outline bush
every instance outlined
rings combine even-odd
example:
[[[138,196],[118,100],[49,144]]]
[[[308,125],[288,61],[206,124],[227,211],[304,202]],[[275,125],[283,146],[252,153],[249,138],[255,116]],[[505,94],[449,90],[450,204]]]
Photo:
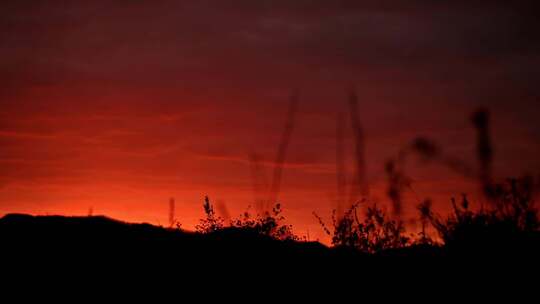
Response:
[[[236,219],[231,222],[231,226],[238,228],[255,231],[258,234],[268,236],[278,240],[298,240],[298,237],[294,235],[291,225],[281,224],[285,219],[282,213],[281,205],[278,203],[273,207],[271,212],[266,212],[262,215],[257,214],[255,217],[252,217],[249,212],[245,212],[242,218]]]
[[[229,226],[230,227],[247,231],[253,232],[257,234],[267,236],[279,240],[300,240],[297,236],[294,235],[291,225],[287,225],[282,223],[285,219],[282,213],[282,209],[280,204],[277,204],[273,207],[271,212],[267,212],[253,216],[247,211],[243,213],[241,217],[230,221]],[[224,221],[221,217],[217,217],[212,205],[206,196],[204,206],[204,210],[206,215],[206,219],[201,219],[199,224],[196,228],[199,233],[209,233],[221,230],[226,228]]]
[[[432,212],[430,208],[423,210],[424,215],[440,235],[446,246],[472,248],[481,246],[485,248],[502,247],[516,246],[516,242],[524,241],[526,237],[537,232],[540,225],[532,194],[532,189],[528,184],[526,179],[511,179],[507,183],[493,186],[494,192],[491,204],[486,208],[482,208],[478,211],[474,212],[470,210],[470,204],[467,195],[463,195],[459,205],[454,198],[452,199],[453,213],[444,218]]]
[[[389,249],[393,249],[405,247],[410,243],[410,239],[403,234],[405,230],[402,222],[389,219],[385,213],[375,204],[367,208],[364,220],[362,222],[358,216],[358,212],[359,204],[354,204],[343,216],[341,219],[336,219],[336,214],[335,209],[332,215],[333,227],[333,232],[328,229],[321,217],[314,213],[325,232],[332,237],[332,244],[336,247],[342,247],[353,248],[362,252],[369,253],[374,253]]]
[[[216,216],[213,206],[210,202],[209,198],[210,197],[206,196],[203,204],[204,210],[206,217],[205,219],[201,219],[199,224],[195,227],[197,232],[202,233],[209,233],[214,232],[220,230],[224,228],[224,221],[222,217]]]

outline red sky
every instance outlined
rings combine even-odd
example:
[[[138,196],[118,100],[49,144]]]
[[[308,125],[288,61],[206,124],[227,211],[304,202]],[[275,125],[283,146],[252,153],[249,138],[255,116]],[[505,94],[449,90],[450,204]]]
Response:
[[[263,158],[269,178],[284,126],[289,96],[294,89],[300,92],[299,112],[286,159],[281,198],[286,216],[301,235],[309,229],[312,239],[323,235],[311,211],[327,217],[335,206],[335,133],[337,112],[346,111],[346,89],[355,85],[359,96],[362,123],[365,129],[367,174],[375,198],[385,204],[384,162],[417,136],[434,138],[447,153],[474,164],[475,134],[469,123],[469,113],[481,105],[491,109],[496,156],[495,173],[501,177],[540,172],[539,88],[540,40],[534,1],[449,1],[306,1],[208,1],[27,1],[4,4],[0,13],[0,153],[0,213],[18,212],[85,215],[91,206],[95,212],[122,219],[167,224],[168,198],[176,197],[178,219],[190,229],[202,215],[203,195],[225,202],[233,216],[241,212],[254,201],[248,155],[255,152]],[[435,198],[435,206],[443,211],[451,196],[469,191],[474,197],[475,185],[445,168],[413,162],[407,168],[419,196]],[[352,132],[347,133],[348,168],[353,172]],[[405,206],[407,217],[412,217],[416,202],[408,192]]]

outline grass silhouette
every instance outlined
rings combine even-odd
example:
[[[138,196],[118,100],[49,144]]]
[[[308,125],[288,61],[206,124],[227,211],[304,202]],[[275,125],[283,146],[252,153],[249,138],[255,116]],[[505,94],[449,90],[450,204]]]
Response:
[[[364,220],[359,220],[358,210],[359,204],[355,204],[339,219],[336,218],[336,212],[333,212],[332,218],[333,224],[333,231],[329,230],[321,217],[314,213],[316,217],[326,233],[332,237],[332,245],[336,247],[344,247],[354,249],[364,253],[375,253],[390,249],[396,249],[404,247],[410,242],[410,239],[404,235],[405,228],[401,222],[388,219],[388,216],[375,204],[367,208]]]
[[[526,253],[531,252],[540,240],[538,212],[534,206],[530,185],[526,179],[513,179],[502,185],[498,185],[493,207],[483,208],[477,211],[470,210],[470,204],[466,195],[462,195],[461,203],[457,204],[456,199],[452,199],[453,212],[445,218],[435,214],[426,206],[422,208],[422,212],[435,228],[448,249],[461,252],[501,252],[514,251]]]

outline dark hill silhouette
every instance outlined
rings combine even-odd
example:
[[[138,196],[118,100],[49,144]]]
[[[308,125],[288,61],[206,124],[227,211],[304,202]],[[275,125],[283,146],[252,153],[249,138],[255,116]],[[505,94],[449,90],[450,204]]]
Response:
[[[255,230],[237,227],[227,227],[208,233],[199,233],[161,227],[148,224],[132,224],[101,216],[76,217],[56,216],[35,216],[23,214],[9,214],[0,219],[0,240],[3,245],[2,254],[33,254],[37,257],[49,255],[55,257],[104,259],[125,254],[131,257],[158,257],[177,260],[185,259],[203,261],[207,258],[215,261],[222,260],[236,260],[274,262],[288,261],[298,263],[317,262],[322,264],[345,263],[352,265],[384,257],[427,258],[445,258],[460,257],[465,254],[473,255],[486,254],[493,256],[509,255],[525,257],[533,257],[539,253],[540,233],[534,232],[509,234],[505,231],[497,231],[501,227],[479,229],[478,224],[474,224],[474,230],[469,238],[462,228],[456,236],[461,238],[445,246],[417,243],[406,247],[385,249],[372,254],[358,252],[344,246],[328,247],[317,242],[309,242],[293,240],[278,240],[266,235],[262,235]],[[498,246],[494,246],[496,238],[500,241]],[[479,239],[477,233],[483,233]]]
[[[55,284],[55,276],[60,276],[63,287],[72,286],[81,292],[96,284],[104,284],[118,292],[119,284],[127,285],[126,293],[133,295],[135,286],[145,291],[182,287],[177,283],[189,281],[208,291],[225,287],[242,289],[253,285],[259,290],[272,293],[273,288],[293,287],[300,282],[316,284],[326,289],[339,290],[348,286],[368,292],[374,288],[393,290],[400,285],[416,286],[415,275],[420,275],[422,279],[429,278],[423,287],[434,286],[448,291],[453,289],[451,281],[456,277],[461,285],[486,284],[486,279],[501,282],[529,282],[526,276],[538,274],[538,233],[523,239],[519,251],[499,249],[515,244],[503,244],[498,247],[478,248],[482,243],[469,248],[476,254],[467,255],[467,243],[456,251],[456,242],[451,247],[422,243],[399,248],[390,248],[374,253],[364,253],[349,247],[328,247],[319,243],[294,240],[278,240],[253,229],[238,227],[226,227],[209,233],[198,233],[143,224],[131,224],[101,216],[79,217],[49,216],[35,216],[20,214],[9,214],[0,219],[0,260],[4,262],[2,276],[33,282],[31,286]]]
[[[131,224],[100,216],[85,217],[35,216],[20,214],[9,214],[0,219],[0,241],[3,245],[2,254],[29,262],[46,263],[52,260],[59,262],[72,261],[98,263],[122,263],[128,260],[135,261],[140,265],[156,264],[185,265],[187,261],[202,266],[206,263],[214,264],[218,267],[234,261],[277,263],[284,261],[304,262],[319,260],[333,259],[337,256],[327,247],[315,242],[280,241],[267,236],[261,235],[252,230],[232,227],[205,234],[184,231],[177,229],[171,229],[145,224]]]
[[[229,227],[205,234],[166,228],[144,223],[140,224],[127,223],[102,216],[79,217],[53,216],[35,216],[23,214],[9,214],[0,219],[0,239],[5,246],[4,251],[37,248],[41,246],[47,250],[57,251],[54,246],[81,249],[107,248],[113,250],[148,249],[152,251],[182,255],[213,255],[219,252],[222,255],[247,255],[272,256],[286,255],[291,257],[308,252],[310,255],[323,257],[329,255],[330,249],[320,243],[312,242],[280,241],[248,229]],[[11,249],[8,245],[14,245]]]

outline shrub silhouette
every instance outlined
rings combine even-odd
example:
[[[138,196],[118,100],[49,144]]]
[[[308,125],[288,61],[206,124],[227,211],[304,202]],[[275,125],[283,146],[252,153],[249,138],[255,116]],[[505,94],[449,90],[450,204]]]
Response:
[[[253,231],[258,234],[267,236],[279,240],[299,240],[299,238],[293,233],[292,226],[283,224],[282,223],[285,219],[282,213],[281,205],[278,203],[273,207],[271,212],[264,212],[262,215],[258,214],[254,217],[247,211],[241,217],[231,221],[231,226],[236,228]]]
[[[215,212],[212,204],[211,204],[208,196],[206,196],[204,200],[203,206],[206,218],[200,220],[200,222],[195,228],[197,232],[202,233],[211,233],[220,230],[224,228],[224,221],[221,217],[217,216]]]
[[[419,206],[424,217],[429,220],[449,249],[456,249],[509,250],[519,250],[526,246],[533,246],[538,240],[538,230],[540,225],[532,194],[532,189],[527,179],[511,179],[506,183],[495,186],[494,206],[487,208],[482,208],[478,211],[471,211],[468,197],[464,193],[459,204],[452,197],[453,212],[445,218],[433,212],[429,205]]]
[[[332,215],[333,227],[333,231],[330,231],[320,216],[314,213],[325,232],[332,237],[332,245],[336,247],[343,247],[355,249],[365,253],[376,253],[384,250],[402,248],[406,246],[410,243],[410,239],[403,234],[405,230],[402,222],[389,219],[385,212],[375,204],[367,208],[364,220],[360,220],[358,214],[359,203],[353,205],[350,209],[346,211],[341,219],[336,219],[336,214],[335,209]]]
[[[279,203],[274,206],[270,212],[265,212],[262,214],[251,215],[248,210],[245,212],[238,218],[230,220],[228,227],[225,224],[224,219],[216,215],[213,206],[210,202],[209,198],[205,196],[205,200],[203,205],[206,216],[206,218],[200,220],[200,224],[195,227],[198,233],[211,233],[229,228],[238,229],[247,232],[251,232],[256,234],[270,237],[277,240],[294,240],[296,241],[300,239],[293,233],[292,226],[290,225],[282,224],[285,219],[282,213],[283,211]]]

